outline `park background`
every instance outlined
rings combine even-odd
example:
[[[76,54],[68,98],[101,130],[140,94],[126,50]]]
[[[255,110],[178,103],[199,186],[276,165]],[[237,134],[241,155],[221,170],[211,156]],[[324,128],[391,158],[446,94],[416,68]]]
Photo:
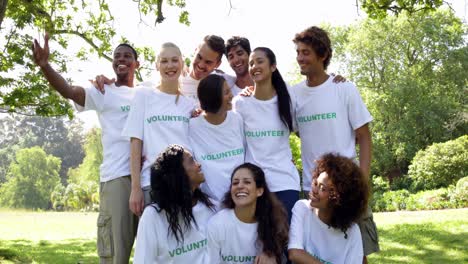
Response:
[[[293,85],[302,79],[295,65],[294,34],[312,25],[320,25],[329,31],[335,51],[329,71],[341,74],[356,84],[374,119],[371,125],[374,146],[372,166],[373,208],[379,230],[382,252],[370,256],[371,263],[468,263],[468,139],[467,110],[468,58],[466,12],[468,1],[410,0],[391,1],[337,0],[329,1],[201,0],[77,1],[43,0],[38,1],[0,0],[0,170],[0,263],[98,263],[95,248],[99,169],[102,158],[99,127],[94,113],[76,114],[68,103],[51,90],[31,60],[30,44],[33,38],[41,38],[45,30],[52,33],[51,45],[53,66],[74,83],[83,84],[98,74],[113,75],[109,60],[113,48],[124,39],[138,47],[143,65],[139,81],[155,81],[154,54],[161,43],[171,41],[179,45],[188,62],[205,34],[217,34],[226,39],[235,34],[250,38],[252,47],[268,46],[277,54],[279,69],[289,83]],[[302,171],[299,139],[291,135],[291,144],[297,168]],[[224,57],[221,70],[232,73]]]

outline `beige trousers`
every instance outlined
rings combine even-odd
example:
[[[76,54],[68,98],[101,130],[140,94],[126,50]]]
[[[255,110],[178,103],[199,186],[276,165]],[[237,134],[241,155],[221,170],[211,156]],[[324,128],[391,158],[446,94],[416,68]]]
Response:
[[[129,201],[131,190],[131,181],[130,176],[125,176],[106,182],[100,183],[100,209],[97,223],[98,229],[97,249],[101,264],[128,264],[137,230],[138,221],[138,217],[131,212],[129,208]]]

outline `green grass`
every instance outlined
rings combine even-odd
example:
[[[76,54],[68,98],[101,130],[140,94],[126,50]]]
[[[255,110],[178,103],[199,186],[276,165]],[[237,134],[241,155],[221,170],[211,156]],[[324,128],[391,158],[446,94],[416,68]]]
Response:
[[[468,263],[468,209],[459,209],[457,210],[423,211],[407,212],[382,213],[374,214],[378,227],[380,239],[381,253],[370,255],[369,262],[375,263]]]
[[[96,226],[97,213],[70,213],[12,211],[0,210],[0,263],[98,263],[95,246]],[[432,211],[381,213],[373,214],[379,229],[381,252],[370,256],[369,263],[468,263],[468,207],[467,209]]]

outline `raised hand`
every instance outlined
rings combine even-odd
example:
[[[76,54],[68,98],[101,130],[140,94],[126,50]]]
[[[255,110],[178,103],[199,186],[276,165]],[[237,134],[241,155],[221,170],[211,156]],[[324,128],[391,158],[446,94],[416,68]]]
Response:
[[[44,47],[42,48],[37,40],[38,39],[34,39],[32,47],[33,55],[33,59],[36,64],[41,67],[45,67],[48,63],[49,55],[50,54],[48,42],[49,38],[49,34],[47,32],[44,37]]]

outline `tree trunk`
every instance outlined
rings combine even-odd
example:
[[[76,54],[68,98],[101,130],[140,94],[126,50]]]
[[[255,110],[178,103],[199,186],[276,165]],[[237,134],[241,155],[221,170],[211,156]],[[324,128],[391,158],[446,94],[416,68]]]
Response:
[[[0,0],[0,29],[1,31],[1,26],[4,18],[7,6],[8,0]]]

